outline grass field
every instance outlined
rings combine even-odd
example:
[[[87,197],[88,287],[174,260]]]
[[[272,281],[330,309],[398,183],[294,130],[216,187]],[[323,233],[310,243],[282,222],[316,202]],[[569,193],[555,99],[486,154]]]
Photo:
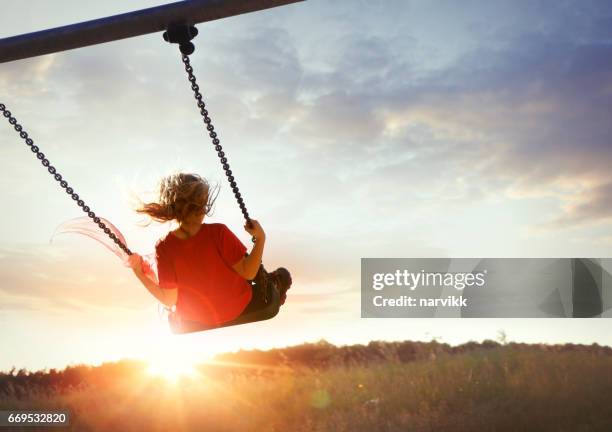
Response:
[[[608,348],[572,345],[558,346],[484,343],[456,347],[435,343],[375,343],[365,346],[339,348],[323,342],[264,352],[243,352],[220,357],[217,363],[200,365],[190,375],[169,379],[151,374],[143,362],[125,361],[94,367],[80,366],[58,371],[11,371],[0,376],[0,409],[68,409],[72,413],[71,430],[97,431],[425,431],[612,431],[612,425],[612,350]]]

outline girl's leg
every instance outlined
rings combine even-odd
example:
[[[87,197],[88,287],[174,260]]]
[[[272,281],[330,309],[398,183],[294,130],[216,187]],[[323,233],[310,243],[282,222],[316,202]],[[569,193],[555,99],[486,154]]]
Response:
[[[251,300],[241,314],[241,316],[247,314],[260,310],[266,307],[268,304],[266,300],[270,301],[269,300],[271,297],[266,290],[266,283],[261,283],[253,282],[251,285],[252,292],[252,296]]]
[[[288,289],[292,286],[292,279],[290,274],[288,270],[282,267],[277,269],[268,275],[269,283],[273,284],[276,289],[278,289],[280,296],[280,305],[284,304],[287,296],[286,294]]]

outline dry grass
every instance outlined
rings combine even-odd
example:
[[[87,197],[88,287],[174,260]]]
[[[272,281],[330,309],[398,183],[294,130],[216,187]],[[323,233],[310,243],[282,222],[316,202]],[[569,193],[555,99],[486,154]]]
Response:
[[[498,346],[454,354],[444,354],[407,362],[393,358],[369,364],[339,365],[316,369],[300,366],[273,366],[253,368],[201,365],[198,375],[173,382],[147,375],[142,364],[107,365],[82,371],[79,384],[54,386],[15,383],[17,378],[0,385],[0,409],[69,409],[72,414],[72,429],[82,431],[202,431],[473,431],[612,431],[612,413],[608,399],[612,392],[612,355],[581,350],[556,351]]]

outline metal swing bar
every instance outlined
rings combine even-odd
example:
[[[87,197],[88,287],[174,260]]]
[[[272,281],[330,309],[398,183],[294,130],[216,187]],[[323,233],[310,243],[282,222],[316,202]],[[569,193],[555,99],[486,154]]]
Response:
[[[191,25],[304,1],[305,0],[185,0],[178,2],[69,25],[0,39],[0,63],[8,62],[123,39],[167,30],[168,26],[175,24],[186,24]]]

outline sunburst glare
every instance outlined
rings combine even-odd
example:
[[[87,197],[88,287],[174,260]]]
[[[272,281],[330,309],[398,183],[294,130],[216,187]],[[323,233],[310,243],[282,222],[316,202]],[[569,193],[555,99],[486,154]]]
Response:
[[[147,373],[153,376],[158,376],[163,378],[170,382],[176,382],[183,377],[188,378],[195,378],[198,376],[198,372],[195,368],[193,364],[188,361],[178,359],[171,356],[149,360],[148,363]]]

